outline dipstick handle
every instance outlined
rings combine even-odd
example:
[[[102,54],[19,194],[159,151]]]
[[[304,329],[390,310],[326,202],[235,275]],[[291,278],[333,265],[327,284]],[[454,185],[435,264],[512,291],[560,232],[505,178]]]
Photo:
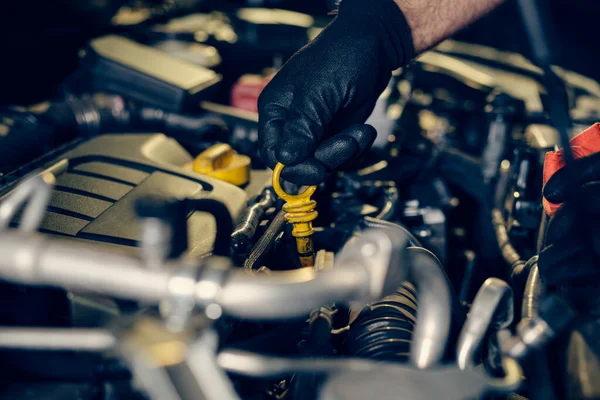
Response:
[[[287,222],[293,225],[292,235],[296,238],[297,248],[299,255],[300,262],[303,267],[312,267],[314,263],[315,252],[311,236],[314,232],[311,222],[317,218],[316,202],[310,199],[318,187],[314,186],[309,186],[303,193],[296,195],[292,195],[285,192],[281,186],[280,182],[281,172],[285,166],[279,162],[274,169],[272,180],[272,185],[277,195],[287,203],[282,207],[286,213],[285,217]]]

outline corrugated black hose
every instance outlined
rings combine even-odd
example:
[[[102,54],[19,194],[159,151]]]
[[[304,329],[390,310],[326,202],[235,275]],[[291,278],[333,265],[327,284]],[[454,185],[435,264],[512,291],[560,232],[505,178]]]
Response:
[[[210,213],[214,218],[216,228],[214,245],[212,254],[218,256],[229,257],[230,253],[230,248],[231,234],[233,230],[233,223],[229,209],[222,203],[213,199],[186,199],[184,201],[187,207],[188,211],[198,211]]]

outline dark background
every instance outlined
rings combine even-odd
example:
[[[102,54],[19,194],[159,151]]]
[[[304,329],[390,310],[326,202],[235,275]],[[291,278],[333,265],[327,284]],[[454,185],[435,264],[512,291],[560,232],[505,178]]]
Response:
[[[91,37],[111,31],[110,18],[126,0],[6,0],[0,6],[0,61],[2,66],[0,77],[0,104],[22,104],[38,101],[50,95],[75,66],[77,61],[77,51]],[[600,18],[600,2],[592,0],[545,0],[549,13],[548,23],[556,34],[552,42],[556,64],[600,80],[599,56],[597,52],[597,22]],[[515,1],[509,0],[491,14],[456,35],[457,39],[479,43],[528,55],[529,51]],[[333,6],[332,0],[266,0],[268,5],[325,15]],[[149,1],[160,4],[159,0]],[[252,4],[262,3],[257,0]]]

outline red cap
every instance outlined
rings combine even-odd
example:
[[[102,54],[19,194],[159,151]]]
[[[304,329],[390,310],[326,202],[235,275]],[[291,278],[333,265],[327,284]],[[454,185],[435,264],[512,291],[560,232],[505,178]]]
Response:
[[[600,123],[596,123],[570,140],[571,147],[574,159],[578,159],[600,151]],[[545,186],[549,179],[559,170],[565,166],[565,162],[563,156],[564,150],[560,149],[561,150],[548,152],[545,157],[543,176],[543,185]],[[543,198],[543,206],[545,211],[549,216],[553,216],[561,205],[552,203]]]

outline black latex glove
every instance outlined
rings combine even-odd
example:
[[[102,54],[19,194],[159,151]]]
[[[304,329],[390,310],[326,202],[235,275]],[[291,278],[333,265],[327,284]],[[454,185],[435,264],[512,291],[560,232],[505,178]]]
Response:
[[[545,240],[545,249],[540,253],[539,263],[540,273],[545,283],[562,286],[600,284],[600,152],[590,156],[575,160],[570,164],[556,172],[549,180],[544,189],[544,195],[549,202],[556,203],[563,203],[549,222]]]
[[[342,0],[337,16],[314,41],[292,56],[264,90],[259,99],[259,138],[262,157],[272,169],[278,161],[287,166],[283,171],[283,178],[298,184],[317,184],[323,181],[328,173],[354,160],[371,146],[376,136],[375,128],[363,124],[372,111],[379,96],[390,80],[392,71],[408,62],[415,55],[409,27],[402,13],[393,0]]]

